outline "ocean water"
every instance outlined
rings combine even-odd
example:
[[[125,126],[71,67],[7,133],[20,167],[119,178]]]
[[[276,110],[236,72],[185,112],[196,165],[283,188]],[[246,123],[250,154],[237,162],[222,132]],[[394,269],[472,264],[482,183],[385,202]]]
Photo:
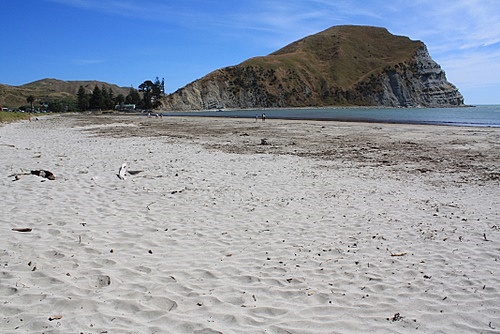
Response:
[[[339,107],[329,108],[290,109],[240,110],[230,110],[191,112],[180,112],[164,113],[165,116],[195,116],[218,117],[249,118],[261,117],[264,112],[267,119],[299,119],[322,120],[357,122],[413,124],[447,125],[460,126],[485,127],[500,127],[500,105],[483,105],[474,107],[454,108],[366,108],[361,107],[343,108]]]

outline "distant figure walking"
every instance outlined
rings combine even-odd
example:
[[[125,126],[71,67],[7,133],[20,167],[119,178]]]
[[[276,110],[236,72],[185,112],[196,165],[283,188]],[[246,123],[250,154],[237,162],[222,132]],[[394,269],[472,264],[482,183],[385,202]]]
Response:
[[[266,115],[264,112],[261,117],[262,117],[262,121],[265,121],[266,119]]]

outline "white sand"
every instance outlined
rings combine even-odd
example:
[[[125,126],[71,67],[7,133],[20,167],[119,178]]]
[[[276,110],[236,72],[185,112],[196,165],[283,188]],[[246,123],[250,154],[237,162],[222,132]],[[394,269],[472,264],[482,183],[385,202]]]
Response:
[[[263,124],[247,120],[175,119],[140,120],[162,125],[171,136],[146,131],[137,118],[110,119],[93,123],[70,118],[48,117],[36,122],[25,122],[0,126],[0,195],[0,333],[438,333],[500,333],[500,129],[485,129],[270,120]],[[414,146],[416,151],[446,142],[448,155],[439,160],[424,150],[416,161],[399,147],[380,149],[385,137]],[[235,130],[216,135],[199,135],[178,131],[175,122]],[[326,158],[313,154],[326,136],[351,143]],[[11,175],[42,169],[55,173],[54,182],[34,175],[21,175],[16,182]],[[116,175],[123,162],[140,173],[120,180]],[[260,145],[263,126],[277,137],[266,137],[272,145]],[[302,131],[305,137],[286,138],[288,131]],[[468,154],[475,170],[469,173],[463,157]],[[351,154],[353,145],[362,150],[356,159]],[[117,138],[95,135],[104,129]],[[435,170],[433,165],[447,163],[447,169]],[[17,232],[13,228],[31,228],[32,232]],[[351,137],[356,132],[370,137]],[[432,161],[421,161],[428,153]],[[386,162],[375,163],[374,156]]]

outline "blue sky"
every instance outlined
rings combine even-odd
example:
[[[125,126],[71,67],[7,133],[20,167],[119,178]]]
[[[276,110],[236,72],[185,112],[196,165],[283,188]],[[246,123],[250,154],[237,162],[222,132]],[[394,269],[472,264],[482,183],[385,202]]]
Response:
[[[170,93],[216,69],[237,64],[251,57],[266,55],[294,41],[336,25],[350,24],[386,27],[391,33],[424,41],[431,55],[445,70],[448,80],[458,87],[468,104],[500,104],[500,0],[245,0],[237,1],[203,0],[2,0],[0,39],[2,47],[0,54],[0,84],[20,85],[44,78],[55,78],[63,80],[96,80],[136,87],[147,79],[165,78],[166,90]]]

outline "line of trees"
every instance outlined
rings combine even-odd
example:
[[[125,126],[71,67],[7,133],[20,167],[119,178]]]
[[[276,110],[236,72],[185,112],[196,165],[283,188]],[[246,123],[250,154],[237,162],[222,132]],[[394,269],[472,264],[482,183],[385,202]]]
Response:
[[[125,100],[122,94],[115,97],[113,92],[111,88],[107,89],[103,86],[100,88],[96,85],[93,90],[89,93],[87,93],[84,87],[80,85],[77,95],[77,103],[78,107],[81,111],[98,109],[101,110],[107,110],[114,109],[115,104],[121,99]]]
[[[151,109],[158,108],[161,104],[161,98],[165,95],[164,78],[160,81],[158,77],[156,77],[155,81],[147,80],[140,85],[137,90],[131,87],[128,96],[121,94],[114,96],[111,88],[107,89],[103,86],[100,88],[96,85],[92,91],[87,93],[84,87],[80,85],[77,95],[77,103],[78,107],[81,111],[90,110],[109,110],[114,109],[116,105],[133,104],[140,109]]]
[[[53,112],[73,112],[79,110],[73,97],[65,97],[61,98],[47,97],[37,99],[33,95],[29,95],[25,100],[30,104],[28,105],[19,106],[19,110],[30,112],[38,112],[42,111],[44,112],[48,111]]]

